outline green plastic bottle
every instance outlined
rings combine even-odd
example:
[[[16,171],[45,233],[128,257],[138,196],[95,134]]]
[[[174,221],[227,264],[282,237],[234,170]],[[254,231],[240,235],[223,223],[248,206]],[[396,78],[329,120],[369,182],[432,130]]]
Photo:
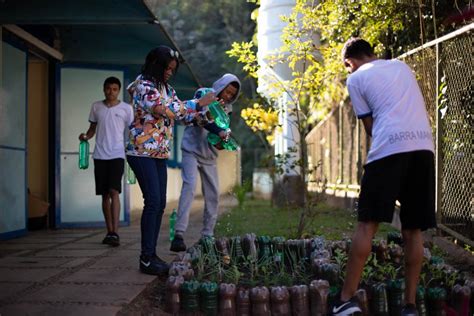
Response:
[[[217,126],[225,130],[230,130],[230,119],[228,115],[221,106],[219,102],[215,101],[208,105],[209,111],[213,119]],[[229,137],[227,140],[223,141],[221,139],[218,135],[209,132],[207,139],[210,144],[215,145],[222,142],[222,146],[225,150],[232,151],[236,151],[240,149],[240,147],[236,141],[233,137]]]
[[[227,141],[223,142],[223,146],[225,150],[230,151],[236,151],[240,150],[240,147],[235,139],[231,136],[232,137],[229,137]]]
[[[209,132],[207,137],[208,141],[211,145],[216,145],[222,142],[222,146],[225,150],[230,151],[236,151],[240,150],[240,147],[236,141],[233,137],[229,137],[227,141],[224,141],[217,135]]]
[[[89,165],[89,144],[87,140],[81,140],[79,146],[79,160],[78,165],[80,169],[87,169]]]
[[[200,308],[204,315],[209,316],[215,316],[218,314],[219,298],[219,286],[214,282],[203,282],[200,286],[199,290],[200,302]]]
[[[228,129],[230,126],[230,121],[229,117],[220,104],[216,100],[208,105],[209,111],[211,114],[213,118],[216,125],[223,129]]]
[[[189,281],[186,281],[182,284],[181,289],[181,309],[185,314],[187,313],[191,314],[199,312],[200,307],[199,304],[199,294],[200,282],[193,280]]]
[[[217,126],[225,130],[230,130],[230,119],[228,115],[221,106],[219,102],[215,101],[208,105],[209,111],[213,119]],[[230,151],[235,151],[240,150],[240,147],[234,138],[230,137],[227,140],[223,141],[221,139],[218,135],[212,133],[208,133],[208,137],[207,138],[209,143],[213,145],[220,144],[218,143],[222,142],[222,146],[225,150]],[[212,91],[211,89],[207,89],[204,94],[204,95]]]
[[[173,241],[175,236],[175,226],[177,218],[177,214],[176,209],[173,209],[172,213],[169,220],[169,235],[170,241]]]
[[[127,183],[131,185],[134,184],[136,184],[136,177],[132,169],[128,163],[126,163],[126,169]]]

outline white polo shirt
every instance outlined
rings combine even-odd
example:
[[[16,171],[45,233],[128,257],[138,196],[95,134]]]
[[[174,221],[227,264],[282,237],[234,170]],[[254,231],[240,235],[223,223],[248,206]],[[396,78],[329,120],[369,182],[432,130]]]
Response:
[[[102,101],[98,101],[92,104],[88,122],[97,123],[96,134],[96,143],[92,157],[95,159],[107,160],[119,158],[125,158],[125,140],[124,135],[128,132],[128,128],[134,119],[134,115],[132,106],[122,101],[117,105],[109,107]]]
[[[347,85],[354,110],[358,118],[373,116],[372,141],[366,163],[370,162],[398,153],[420,150],[429,150],[434,152],[433,136],[422,94],[415,77],[410,68],[403,62],[396,60],[382,60],[378,59],[363,65],[347,78]]]

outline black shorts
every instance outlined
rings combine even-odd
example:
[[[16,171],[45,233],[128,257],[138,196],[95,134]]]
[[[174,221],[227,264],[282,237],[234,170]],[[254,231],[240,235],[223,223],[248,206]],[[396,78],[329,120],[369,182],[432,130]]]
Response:
[[[403,229],[418,229],[425,230],[436,226],[435,203],[435,179],[434,156],[431,151],[424,150],[395,154],[372,162],[366,165],[362,179],[358,205],[358,220],[362,222],[372,221],[377,222],[392,222],[393,214],[396,200],[400,201],[400,218]]]
[[[116,158],[118,159],[104,160],[94,159],[94,170],[96,189],[96,195],[103,195],[108,193],[112,189],[117,191],[121,193],[122,182],[122,178],[124,171],[124,159],[120,158]]]

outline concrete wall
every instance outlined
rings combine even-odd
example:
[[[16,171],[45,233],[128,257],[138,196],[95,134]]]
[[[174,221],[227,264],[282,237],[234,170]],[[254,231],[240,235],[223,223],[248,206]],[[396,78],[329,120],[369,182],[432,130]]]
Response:
[[[334,190],[326,189],[324,196],[327,204],[340,208],[353,210],[357,207],[356,203],[358,198],[358,192],[338,190]]]
[[[221,151],[218,158],[218,164],[219,186],[220,194],[225,194],[230,192],[234,185],[241,183],[240,153],[233,152]],[[167,202],[173,202],[178,200],[182,184],[181,169],[175,168],[168,168]],[[138,184],[131,186],[130,195],[130,199],[131,203],[130,207],[131,211],[140,211],[143,207],[143,200],[141,191]],[[196,196],[202,195],[201,188],[201,183],[199,178],[196,188]]]

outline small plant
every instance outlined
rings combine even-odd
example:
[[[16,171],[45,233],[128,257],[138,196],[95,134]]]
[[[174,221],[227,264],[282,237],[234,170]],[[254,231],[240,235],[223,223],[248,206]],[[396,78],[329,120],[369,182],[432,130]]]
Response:
[[[251,188],[251,182],[247,180],[244,180],[242,184],[243,185],[235,185],[232,190],[233,195],[235,196],[238,202],[238,206],[239,208],[243,208],[243,206],[247,197],[247,193],[250,192]]]
[[[335,256],[334,254],[333,258],[335,262],[340,268],[341,271],[345,271],[345,269],[348,259],[348,254],[344,251],[340,249],[336,249],[335,252]]]
[[[442,250],[439,246],[435,245],[433,245],[433,247],[431,249],[431,255],[434,256],[439,257],[443,257],[447,256],[447,253]]]
[[[464,250],[471,253],[473,256],[474,254],[474,247],[471,246],[467,244],[464,245]]]
[[[376,270],[375,268],[377,264],[377,261],[374,253],[370,253],[370,254],[367,260],[367,264],[365,265],[363,270],[362,273],[362,281],[368,284],[369,283],[375,280]]]

